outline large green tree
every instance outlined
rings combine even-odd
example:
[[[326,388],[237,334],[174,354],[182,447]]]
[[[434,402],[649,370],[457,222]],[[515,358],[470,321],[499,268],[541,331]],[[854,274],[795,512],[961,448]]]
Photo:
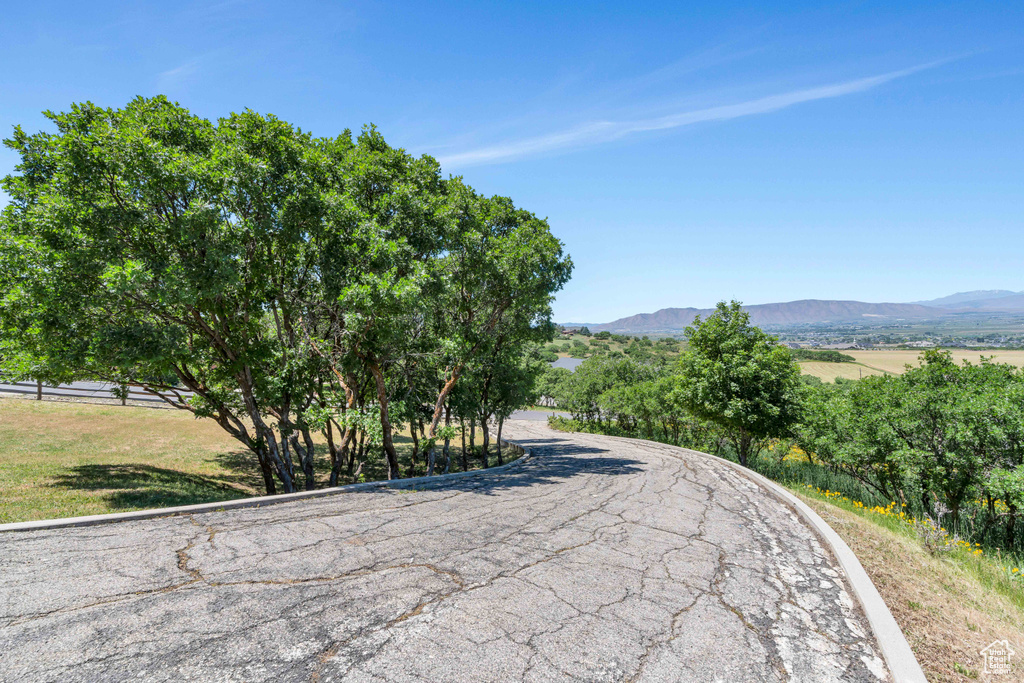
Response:
[[[456,178],[443,179],[436,161],[389,147],[372,126],[357,137],[315,138],[276,118],[247,111],[210,122],[161,97],[136,99],[123,109],[104,109],[88,103],[48,116],[57,131],[30,135],[18,128],[5,144],[21,156],[20,165],[2,184],[12,200],[0,216],[0,369],[53,382],[90,378],[141,384],[175,407],[213,419],[254,453],[268,492],[315,486],[314,434],[322,431],[330,447],[333,485],[344,463],[380,441],[391,477],[399,477],[390,410],[407,417],[417,413],[405,400],[425,402],[433,412],[432,436],[452,387],[466,367],[485,355],[499,325],[514,339],[551,339],[550,299],[569,277],[571,264],[545,222],[500,197],[482,198]],[[372,413],[380,429],[366,422]]]
[[[617,409],[624,404],[613,397],[633,386],[653,378],[656,369],[648,364],[638,362],[628,357],[613,358],[608,356],[597,356],[587,360],[559,382],[557,399],[559,407],[570,412],[574,419],[598,425],[611,425],[617,414],[621,415],[623,411]]]
[[[13,200],[4,211],[0,230],[5,241],[0,269],[0,289],[7,291],[0,314],[4,335],[33,360],[37,374],[52,381],[89,377],[118,381],[140,380],[174,405],[214,419],[256,454],[269,492],[275,491],[274,474],[287,492],[295,488],[294,449],[300,459],[307,458],[306,446],[290,438],[299,430],[311,370],[294,332],[297,298],[310,279],[309,259],[323,222],[318,181],[324,163],[308,136],[277,120],[248,112],[211,124],[161,98],[138,99],[122,110],[102,109],[91,104],[77,105],[65,114],[48,114],[58,133],[29,135],[19,128],[6,144],[22,156],[17,174],[5,178],[4,187]],[[196,395],[188,402],[174,389],[180,386]]]
[[[787,350],[777,344],[777,340],[749,322],[749,316],[738,301],[719,302],[714,313],[702,320],[699,316],[686,331],[687,347],[679,360],[678,386],[683,404],[697,416],[715,422],[724,428],[742,464],[746,467],[749,457],[761,451],[769,438],[786,436],[799,416],[800,402],[799,369]]]

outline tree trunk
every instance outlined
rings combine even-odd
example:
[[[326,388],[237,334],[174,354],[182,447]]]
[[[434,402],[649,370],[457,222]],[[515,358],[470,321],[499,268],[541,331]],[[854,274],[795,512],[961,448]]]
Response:
[[[477,422],[475,416],[470,418],[470,426],[469,449],[471,455],[476,453],[476,447],[475,442]]]
[[[329,487],[337,487],[341,469],[348,455],[350,445],[354,437],[354,427],[348,427],[344,429],[331,418],[327,419],[327,437],[331,458],[331,471],[329,481]],[[335,375],[339,384],[345,392],[346,400],[341,412],[345,413],[355,408],[356,400],[356,395],[351,387],[355,385],[355,379],[350,377],[348,382],[332,364],[331,368]],[[339,451],[333,439],[333,425],[338,426],[338,434],[341,441],[341,447]],[[325,403],[323,382],[321,381],[319,389],[321,403]],[[314,350],[320,355],[319,348],[313,343]],[[351,463],[348,472],[351,476]]]
[[[415,467],[419,450],[419,439],[417,433],[416,426],[414,423],[410,423],[410,431],[413,442],[413,447],[410,465],[407,471],[407,477],[411,477],[415,475]]]
[[[447,399],[451,391],[455,385],[461,372],[462,366],[461,364],[453,368],[450,380],[446,381],[438,395],[432,417],[429,432],[430,437],[436,436],[436,431],[441,417],[442,411],[447,409]]]
[[[295,474],[294,463],[289,446],[287,437],[281,434],[279,445],[280,452],[283,458],[288,465],[288,469],[293,483],[293,491],[297,489],[295,483],[296,479]],[[280,431],[281,427],[279,423],[278,428]]]
[[[281,482],[285,493],[291,493],[295,491],[294,484],[294,471],[292,463],[286,449],[281,449],[274,430],[269,427],[263,419],[253,394],[251,376],[249,368],[243,368],[235,377],[248,415],[253,424],[257,442],[262,441],[264,445],[263,451],[276,471],[277,475]],[[268,495],[275,488],[267,486]],[[261,454],[259,449],[256,454]]]
[[[356,460],[360,461],[360,467],[364,457],[365,439],[365,431],[359,430],[358,443],[351,449],[351,453],[349,458],[347,472],[350,477],[355,476],[353,471]]]
[[[449,471],[450,465],[450,440],[447,436],[444,441],[443,451],[445,463],[443,471],[446,475]],[[450,426],[451,418],[451,407],[446,405],[445,410],[445,421],[446,427]]]
[[[351,477],[352,460],[351,455],[351,446],[355,436],[355,431],[352,427],[342,430],[338,424],[339,434],[342,440],[340,449],[336,448],[332,438],[332,427],[333,419],[329,419],[327,436],[332,458],[332,465],[329,483],[329,487],[337,487],[342,466],[348,461],[348,473]]]
[[[426,454],[427,466],[427,476],[433,476],[435,471],[436,457],[436,443],[430,443],[429,450]],[[425,433],[424,426],[420,421],[420,430],[423,438],[428,440],[428,444],[430,440]]]
[[[740,463],[743,467],[747,467],[748,458],[751,442],[751,437],[744,432],[740,435],[738,452]]]
[[[303,427],[301,431],[306,449],[306,456],[303,463],[306,482],[306,490],[313,490],[315,486],[314,465],[315,467],[315,446],[311,435],[307,427]]]
[[[468,470],[468,465],[466,449],[466,432],[464,418],[459,418],[461,434],[461,465],[464,472]]]
[[[313,474],[312,455],[307,449],[302,447],[299,443],[299,435],[296,433],[292,433],[287,440],[292,450],[296,455],[300,463],[305,479],[305,490],[313,490],[314,486]]]
[[[400,473],[396,450],[392,438],[392,429],[388,412],[388,402],[385,381],[380,367],[375,363],[369,363],[369,368],[375,380],[381,419],[383,448],[386,456],[388,467],[388,480],[400,479]]]
[[[263,451],[261,447],[256,453],[263,477],[266,493],[268,495],[276,495],[276,485],[274,477],[274,472],[270,460]]]
[[[1016,540],[1016,526],[1018,509],[1016,505],[1007,503],[1008,513],[1006,527],[1006,538],[1005,542],[1007,548],[1013,548],[1014,541]]]
[[[481,415],[482,445],[481,461],[483,469],[487,469],[489,465],[489,445],[490,437],[487,419],[488,415]]]
[[[497,441],[497,458],[499,466],[503,465],[502,450],[502,433],[504,418],[499,416],[498,420]]]
[[[348,427],[344,433],[342,444],[339,457],[339,465],[347,461],[348,467],[348,473],[351,477],[353,464],[353,454],[355,450],[356,431],[354,427]],[[335,487],[337,484],[338,476],[333,479]],[[340,477],[340,468],[338,474]]]
[[[326,427],[326,436],[331,464],[331,470],[329,482],[329,486],[333,487],[337,486],[337,481],[340,468],[339,460],[340,456],[333,439],[333,420],[328,419]]]
[[[291,459],[287,451],[282,449],[273,430],[264,423],[259,414],[253,419],[257,434],[257,438],[262,438],[265,444],[265,451],[267,456],[284,488],[284,493],[291,493],[295,491]]]

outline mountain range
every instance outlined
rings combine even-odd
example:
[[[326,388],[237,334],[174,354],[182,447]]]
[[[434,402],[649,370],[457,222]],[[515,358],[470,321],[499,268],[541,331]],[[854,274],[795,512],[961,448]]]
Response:
[[[994,302],[1014,297],[1020,297],[1024,292],[1016,292],[1009,290],[976,290],[967,292],[962,292],[932,300],[913,302],[913,303],[936,307],[957,307],[961,305],[969,305],[984,302]]]
[[[999,313],[1024,314],[1024,293],[1007,290],[978,290],[969,292],[962,292],[932,300],[909,303],[869,303],[865,302],[809,299],[796,301],[745,306],[753,324],[761,326],[877,320],[928,319],[970,313]],[[715,309],[683,308],[667,308],[651,313],[637,314],[606,323],[586,324],[593,332],[605,330],[620,333],[679,332],[691,324],[697,315],[704,317]],[[567,323],[567,327],[579,325]]]

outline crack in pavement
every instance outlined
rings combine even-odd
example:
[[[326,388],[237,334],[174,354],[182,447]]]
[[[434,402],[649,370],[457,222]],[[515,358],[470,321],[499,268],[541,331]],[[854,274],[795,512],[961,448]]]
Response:
[[[397,491],[377,489],[272,506],[89,527],[0,535],[0,680],[265,680],[586,681],[747,680],[879,681],[889,679],[869,629],[850,596],[842,572],[809,527],[760,486],[701,454],[661,444],[596,435],[555,433],[542,424],[508,421],[504,433],[534,451],[534,457],[512,469]]]

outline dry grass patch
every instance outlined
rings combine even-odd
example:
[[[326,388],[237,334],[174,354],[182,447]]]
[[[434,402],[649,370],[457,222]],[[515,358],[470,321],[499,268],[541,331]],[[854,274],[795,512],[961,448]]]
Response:
[[[849,362],[839,363],[815,361],[798,362],[802,373],[817,377],[825,382],[832,382],[839,377],[846,379],[855,380],[868,376],[886,374],[880,370],[866,366],[862,364]]]
[[[935,557],[928,554],[915,539],[895,533],[859,515],[817,498],[807,496],[797,490],[798,495],[821,515],[854,551],[901,627],[929,680],[934,682],[987,680],[995,683],[1024,680],[1024,597],[995,590],[983,580],[990,568],[977,565],[972,572],[956,559]],[[1007,639],[1017,653],[1011,675],[986,675],[980,651],[990,642]]]
[[[882,350],[842,351],[852,356],[860,363],[884,371],[899,374],[903,373],[907,364],[916,366],[922,350]],[[943,349],[950,352],[954,360],[959,363],[965,360],[975,364],[979,362],[981,357],[994,357],[994,362],[1011,364],[1019,367],[1024,366],[1024,350],[1004,350],[972,351],[960,349]]]
[[[836,363],[813,361],[806,361],[798,363],[803,373],[817,377],[826,382],[831,382],[840,377],[853,380],[873,375],[904,373],[907,365],[917,366],[922,350],[877,350],[855,351],[844,350],[842,353],[855,357],[856,362]],[[1024,367],[1024,350],[1007,350],[973,351],[949,349],[954,360],[959,363],[966,360],[977,365],[981,357],[992,357],[994,362],[1011,364],[1020,367]]]

